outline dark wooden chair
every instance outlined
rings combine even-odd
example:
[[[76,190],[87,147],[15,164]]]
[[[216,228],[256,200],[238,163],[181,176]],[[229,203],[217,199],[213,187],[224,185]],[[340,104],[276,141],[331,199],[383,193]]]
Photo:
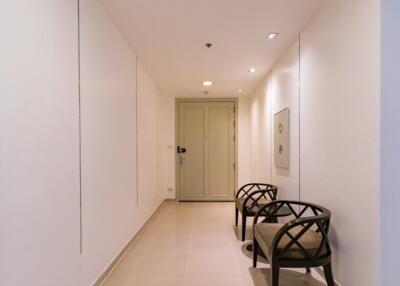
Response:
[[[257,267],[257,253],[260,247],[271,265],[272,273],[272,286],[279,286],[279,268],[306,268],[323,266],[326,280],[328,286],[335,286],[334,281],[331,263],[331,249],[328,236],[330,221],[330,211],[323,207],[311,203],[291,201],[285,201],[279,200],[268,203],[261,208],[254,218],[253,233],[253,266]],[[281,207],[288,207],[291,211],[294,219],[284,224],[276,223],[257,223],[262,216],[264,221],[274,221],[274,215]]]
[[[247,217],[254,217],[261,208],[263,206],[269,202],[276,200],[277,192],[277,187],[273,185],[269,184],[261,183],[250,183],[242,186],[236,194],[235,199],[235,225],[238,226],[238,215],[240,211],[242,218],[242,241],[246,240],[245,239],[246,225]]]

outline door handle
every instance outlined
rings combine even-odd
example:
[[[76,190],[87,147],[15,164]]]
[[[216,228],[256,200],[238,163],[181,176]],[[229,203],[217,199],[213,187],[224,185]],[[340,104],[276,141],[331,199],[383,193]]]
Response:
[[[177,149],[177,153],[179,154],[186,153],[186,148],[180,147],[178,144]]]

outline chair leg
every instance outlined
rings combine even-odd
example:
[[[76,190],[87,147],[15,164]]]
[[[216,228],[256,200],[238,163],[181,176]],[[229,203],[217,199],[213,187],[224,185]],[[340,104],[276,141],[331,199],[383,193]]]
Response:
[[[242,241],[245,241],[246,227],[246,218],[247,218],[245,214],[242,214]]]
[[[258,253],[259,245],[256,239],[254,237],[253,240],[253,267],[255,268],[257,267],[257,263]]]
[[[279,267],[273,264],[271,265],[272,273],[272,281],[271,285],[274,286],[279,286]]]
[[[239,211],[237,207],[235,207],[235,226],[238,226],[238,217]]]
[[[328,264],[323,266],[326,280],[328,286],[334,286],[335,284],[333,276],[332,268],[332,264],[330,263]]]

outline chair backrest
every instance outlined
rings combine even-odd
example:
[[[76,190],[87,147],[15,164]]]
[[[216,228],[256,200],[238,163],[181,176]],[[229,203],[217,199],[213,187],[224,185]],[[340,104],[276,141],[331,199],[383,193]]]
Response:
[[[267,205],[275,204],[274,207],[264,208],[264,212],[270,210],[271,216],[283,207],[287,207],[291,212],[294,217],[294,219],[284,225],[276,235],[272,243],[273,258],[278,259],[293,256],[293,251],[296,250],[296,259],[309,260],[319,259],[331,255],[331,250],[328,235],[330,223],[330,211],[323,207],[315,204],[303,202],[291,201],[276,201]],[[310,248],[310,242],[313,246]]]
[[[255,192],[266,191],[268,191],[263,194],[261,194],[261,198],[262,197],[269,200],[276,200],[277,192],[277,187],[273,185],[264,183],[252,183],[244,185],[240,188],[236,194],[236,198],[245,198],[249,196]]]

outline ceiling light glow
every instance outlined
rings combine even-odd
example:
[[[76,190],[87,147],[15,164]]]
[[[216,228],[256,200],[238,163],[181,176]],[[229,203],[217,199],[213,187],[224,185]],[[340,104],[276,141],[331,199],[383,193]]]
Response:
[[[244,91],[244,89],[240,89],[239,88],[238,93],[243,93]]]
[[[270,34],[269,33],[267,37],[269,38],[267,39],[276,39],[279,35],[279,33],[271,33]]]
[[[250,74],[251,73],[255,73],[256,69],[253,67],[249,69]]]
[[[203,84],[203,86],[212,86],[213,84],[213,82],[211,81],[204,81]]]

